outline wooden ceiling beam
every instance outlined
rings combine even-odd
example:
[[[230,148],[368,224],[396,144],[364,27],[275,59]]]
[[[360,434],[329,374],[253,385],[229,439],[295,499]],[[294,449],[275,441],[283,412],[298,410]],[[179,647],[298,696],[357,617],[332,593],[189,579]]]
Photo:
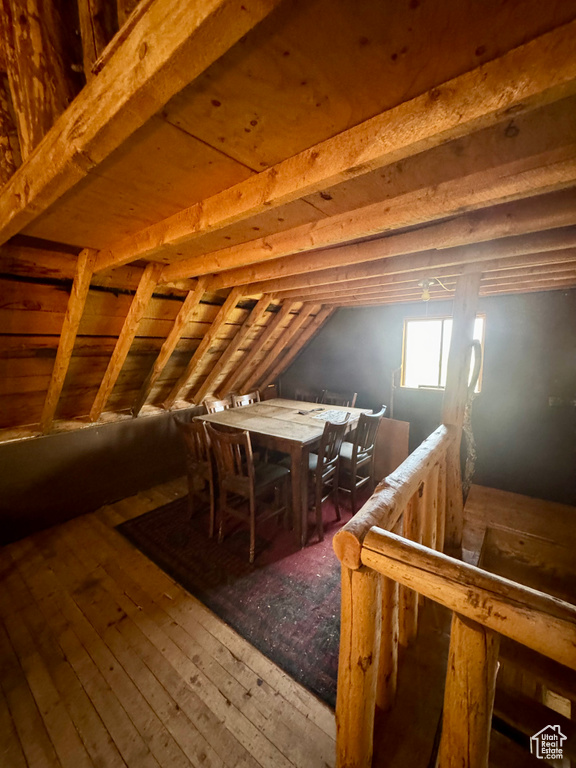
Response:
[[[221,287],[238,283],[238,277],[244,284],[270,277],[278,277],[285,273],[277,272],[281,257],[301,258],[302,253],[337,245],[347,241],[371,236],[385,231],[422,225],[456,214],[464,209],[475,210],[517,199],[533,196],[557,189],[564,189],[576,185],[576,145],[530,157],[525,164],[516,162],[414,191],[385,201],[310,223],[208,254],[176,262],[166,267],[163,276],[165,280],[179,279],[206,273],[227,273],[214,283]],[[307,255],[308,269],[322,269],[316,262]]]
[[[287,368],[313,337],[334,311],[334,307],[324,306],[306,327],[286,352],[276,363],[261,383],[262,390],[265,390],[267,386],[279,377]]]
[[[193,397],[194,403],[201,403],[208,394],[211,394],[212,388],[233,356],[238,350],[242,343],[253,330],[254,326],[262,319],[272,300],[270,294],[264,294],[254,307],[234,337],[230,342],[219,359],[209,372],[207,377]]]
[[[298,298],[302,300],[310,300],[327,301],[333,296],[363,291],[369,292],[406,283],[416,285],[418,281],[435,277],[445,282],[446,280],[466,273],[468,269],[481,270],[485,279],[489,276],[494,278],[518,275],[532,275],[549,274],[565,271],[572,265],[576,266],[576,248],[565,251],[570,255],[565,259],[547,253],[553,258],[541,264],[541,257],[535,259],[535,264],[518,262],[516,259],[502,260],[471,265],[450,267],[446,271],[433,273],[429,270],[414,272],[408,272],[390,276],[363,280],[345,281],[315,288],[297,291],[291,291],[277,294],[278,298]],[[565,252],[561,251],[556,253],[561,254]]]
[[[453,248],[517,236],[526,236],[540,231],[576,225],[576,190],[567,190],[560,194],[544,195],[533,199],[500,204],[488,209],[457,215],[446,220],[415,228],[405,232],[389,234],[380,238],[306,253],[296,253],[267,263],[232,269],[214,276],[214,284],[221,288],[229,284],[249,284],[251,293],[261,290],[273,292],[283,286],[296,287],[314,282],[320,272],[324,272],[329,282],[334,280],[335,269],[357,269],[363,263],[429,251],[414,268],[419,269],[428,265],[424,261],[431,256],[431,250]],[[364,264],[365,274],[358,277],[371,276],[370,267]],[[326,270],[333,270],[330,275]]]
[[[569,190],[562,198],[552,195],[460,215],[441,222],[380,238],[304,254],[294,254],[271,263],[231,270],[214,277],[215,285],[221,287],[228,282],[247,283],[247,293],[257,293],[265,290],[272,293],[283,290],[300,288],[347,279],[358,279],[380,275],[474,261],[481,258],[485,260],[534,252],[572,247],[576,246],[576,229],[568,228],[576,224],[576,190]],[[555,234],[553,229],[562,230]]]
[[[516,283],[504,285],[495,285],[481,286],[481,296],[487,296],[510,293],[530,293],[542,290],[563,290],[576,288],[576,276],[572,279],[532,281],[526,283]],[[421,291],[417,290],[395,293],[387,293],[380,295],[373,295],[369,297],[345,298],[329,304],[334,307],[359,306],[368,306],[378,304],[396,304],[406,302],[421,302]],[[454,293],[452,287],[448,292],[442,291],[430,291],[431,301],[452,300]]]
[[[206,290],[209,279],[205,276],[201,276],[198,280],[195,288],[189,292],[180,309],[174,321],[172,329],[164,342],[151,370],[143,383],[132,410],[132,414],[135,418],[140,412],[157,380],[158,380],[182,336],[187,323],[198,306]]]
[[[77,334],[90,286],[90,282],[97,252],[92,249],[85,249],[79,255],[77,259],[76,271],[64,319],[55,360],[41,417],[40,425],[41,431],[45,434],[50,430],[58,404],[72,355]]]
[[[251,373],[244,383],[244,387],[249,390],[259,383],[266,373],[274,364],[283,351],[289,347],[291,343],[311,316],[316,314],[321,310],[320,304],[304,303],[299,311],[298,315],[292,317],[290,324],[285,328],[275,343],[267,352],[261,361]]]
[[[255,360],[260,353],[277,332],[280,327],[297,303],[296,301],[287,300],[281,304],[281,308],[271,320],[247,352],[239,364],[218,388],[217,393],[222,397],[227,395],[234,390],[237,385],[242,383],[249,375],[253,364]]]
[[[508,119],[509,115],[533,109],[576,92],[576,55],[573,44],[576,22],[572,22],[519,47],[490,62],[453,79],[310,148],[228,189],[154,225],[102,252],[99,258],[98,269],[130,262],[138,258],[149,257],[167,245],[181,245],[197,237],[348,180]],[[198,259],[190,259],[186,268],[186,277],[202,274]],[[213,255],[206,272],[221,271],[213,267],[220,257]]]
[[[94,169],[162,107],[170,98],[195,79],[228,50],[278,4],[278,0],[246,0],[241,6],[234,0],[155,0],[134,27],[99,74],[90,81],[48,132],[35,151],[19,169],[0,193],[0,243],[4,242],[32,221]]]
[[[202,363],[206,354],[222,327],[227,321],[234,310],[242,294],[241,288],[233,288],[230,292],[204,336],[195,351],[192,357],[170,392],[164,401],[163,407],[168,410],[173,407],[181,392],[189,386],[190,380]]]
[[[96,421],[100,417],[111,394],[125,361],[138,329],[139,324],[143,317],[159,278],[161,266],[151,262],[145,269],[127,315],[102,381],[89,414],[90,421]]]

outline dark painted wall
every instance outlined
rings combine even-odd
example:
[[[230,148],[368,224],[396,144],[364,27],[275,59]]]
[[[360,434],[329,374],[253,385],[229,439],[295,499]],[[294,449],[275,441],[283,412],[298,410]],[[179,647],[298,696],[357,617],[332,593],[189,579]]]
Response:
[[[484,368],[482,391],[474,403],[472,422],[477,443],[478,459],[475,481],[484,485],[576,505],[576,380],[576,290],[483,298],[478,310],[486,315]],[[282,393],[287,396],[295,386],[358,391],[358,406],[375,408],[390,401],[390,381],[393,370],[401,365],[403,322],[405,318],[426,315],[425,303],[366,308],[340,309],[282,377]],[[396,389],[394,417],[411,422],[411,449],[440,424],[442,392]],[[452,305],[450,301],[429,304],[429,316],[451,314]],[[560,400],[550,406],[550,397]]]
[[[11,541],[35,531],[58,523],[184,474],[185,470],[182,444],[171,414],[135,419],[27,440],[0,445],[0,543]],[[182,418],[188,418],[202,409],[191,409],[178,414]]]

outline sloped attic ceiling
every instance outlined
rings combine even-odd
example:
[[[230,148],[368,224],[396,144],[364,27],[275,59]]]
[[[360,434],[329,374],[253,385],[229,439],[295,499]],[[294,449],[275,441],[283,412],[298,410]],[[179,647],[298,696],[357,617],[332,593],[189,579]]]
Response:
[[[444,283],[431,288],[432,299],[452,295],[459,274],[482,271],[482,295],[576,287],[576,45],[576,6],[567,2],[442,0],[306,0],[235,2],[223,0],[142,0],[128,17],[125,1],[78,2],[78,13],[63,12],[58,0],[2,1],[3,44],[0,85],[0,162],[4,186],[0,194],[0,424],[6,436],[57,429],[111,418],[113,413],[138,414],[200,402],[206,395],[262,387],[275,380],[337,307],[420,300],[420,280],[436,277]]]

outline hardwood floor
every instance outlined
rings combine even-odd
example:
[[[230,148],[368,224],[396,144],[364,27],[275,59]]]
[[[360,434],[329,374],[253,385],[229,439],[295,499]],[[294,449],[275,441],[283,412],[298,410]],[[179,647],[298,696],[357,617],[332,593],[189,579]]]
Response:
[[[113,529],[117,523],[157,507],[187,492],[184,479],[149,490],[0,549],[0,768],[121,768],[184,768],[188,766],[259,768],[320,768],[334,765],[335,722],[333,712],[279,669],[146,558]],[[408,696],[405,708],[400,697],[394,716],[379,725],[375,764],[406,765],[407,755],[426,755],[425,747],[404,732],[409,722],[431,744],[441,702],[434,689],[442,687],[447,620],[430,605],[425,612],[431,618],[410,654],[418,661],[400,674],[409,690],[430,690],[436,699]],[[573,508],[474,486],[467,503],[464,542],[466,559],[476,560],[486,523],[573,539]],[[438,687],[431,682],[439,668]]]
[[[132,766],[139,768],[202,766],[309,768],[334,765],[334,713],[280,670],[129,544],[112,526],[127,518],[141,514],[185,493],[185,481],[175,481],[0,549],[0,765],[4,768],[67,768]]]

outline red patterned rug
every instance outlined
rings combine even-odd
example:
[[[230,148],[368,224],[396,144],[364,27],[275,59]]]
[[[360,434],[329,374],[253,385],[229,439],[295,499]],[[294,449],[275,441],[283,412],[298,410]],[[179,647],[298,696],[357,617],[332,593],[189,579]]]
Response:
[[[248,532],[242,529],[228,535],[222,545],[207,536],[207,523],[205,515],[190,520],[187,510],[187,499],[183,498],[120,525],[118,529],[141,551],[269,658],[296,680],[330,705],[335,706],[339,639],[340,567],[332,549],[332,536],[350,516],[346,506],[342,505],[343,522],[336,522],[333,508],[326,502],[324,506],[325,537],[323,542],[311,544],[301,550],[296,548],[292,533],[270,522],[258,532],[255,565],[248,564]]]

